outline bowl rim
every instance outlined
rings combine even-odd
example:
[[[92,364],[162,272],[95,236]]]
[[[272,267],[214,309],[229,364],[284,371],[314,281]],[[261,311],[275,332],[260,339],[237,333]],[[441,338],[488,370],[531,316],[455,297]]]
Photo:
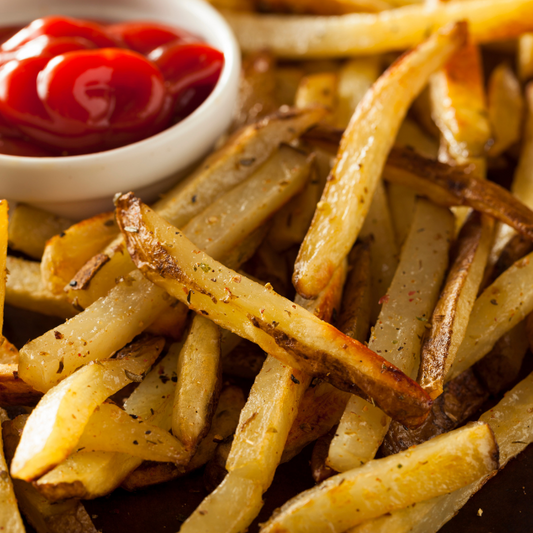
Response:
[[[215,23],[222,40],[227,43],[227,49],[221,50],[224,54],[224,64],[222,72],[214,88],[206,100],[186,118],[166,129],[145,139],[116,148],[108,150],[86,154],[61,156],[37,157],[0,154],[0,162],[7,164],[25,165],[30,166],[50,164],[68,166],[75,166],[89,162],[93,165],[97,157],[103,164],[108,158],[126,156],[131,152],[138,150],[140,145],[146,150],[153,149],[165,142],[167,137],[174,136],[191,129],[194,121],[211,112],[225,89],[230,85],[236,70],[240,70],[240,50],[236,39],[230,27],[221,14],[213,7],[203,0],[173,0],[173,5],[187,11],[199,20],[207,17]],[[137,20],[134,16],[124,20]]]

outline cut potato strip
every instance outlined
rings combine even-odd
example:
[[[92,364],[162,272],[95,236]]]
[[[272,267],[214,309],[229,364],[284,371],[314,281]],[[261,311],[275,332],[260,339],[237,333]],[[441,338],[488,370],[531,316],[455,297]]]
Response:
[[[437,160],[439,149],[439,145],[432,136],[429,135],[415,122],[408,117],[406,117],[402,123],[395,141],[395,147],[400,148],[405,147],[409,147],[413,149],[421,155],[432,160]]]
[[[295,98],[295,105],[299,108],[304,108],[315,105],[321,106],[326,109],[329,113],[325,118],[326,121],[331,121],[333,113],[337,106],[337,102],[336,98],[337,92],[338,77],[336,73],[328,72],[311,74],[301,79]]]
[[[18,504],[25,517],[38,533],[65,533],[73,531],[77,533],[98,533],[83,505],[78,500],[67,500],[63,502],[51,503],[30,484],[24,481],[15,479],[13,485]],[[5,453],[8,464],[10,464],[20,439],[28,415],[21,415],[12,420],[5,421],[2,426]]]
[[[291,109],[266,118],[257,124],[253,124],[236,133],[230,141],[204,161],[197,171],[181,182],[154,206],[157,212],[170,223],[181,228],[196,216],[200,214],[219,197],[254,174],[282,143],[290,142],[319,121],[326,112],[320,108],[300,110]],[[77,299],[79,304],[85,308],[109,291],[115,284],[115,280],[125,275],[134,268],[125,250],[123,240],[119,239],[110,245],[104,252],[107,259],[90,278],[90,284],[79,284],[70,290],[69,298],[73,301]]]
[[[533,30],[533,7],[528,0],[470,0],[458,2],[449,2],[430,8],[420,4],[376,14],[352,14],[335,17],[312,17],[298,16],[290,17],[224,12],[226,19],[232,27],[244,52],[270,49],[277,57],[292,58],[344,57],[375,54],[408,49],[421,43],[429,33],[450,22],[467,20],[472,40],[477,43],[516,38],[524,32]]]
[[[520,140],[524,111],[524,100],[519,82],[510,66],[506,63],[502,63],[495,68],[491,74],[488,87],[488,108],[489,118],[492,128],[493,143],[488,153],[492,157],[497,157],[514,144]]]
[[[18,373],[19,367],[18,363],[0,363],[0,405],[34,405],[38,402],[42,395],[41,393],[36,391],[30,386],[18,377]],[[6,339],[3,344],[7,344]]]
[[[239,419],[239,415],[245,403],[244,394],[240,388],[232,385],[224,388],[221,393],[216,411],[213,418],[211,428],[208,434],[200,443],[195,454],[186,466],[179,466],[169,463],[144,463],[134,471],[130,473],[121,486],[127,490],[135,490],[174,479],[182,476],[204,465],[212,458],[219,443],[231,436],[235,432]]]
[[[393,512],[349,530],[349,533],[408,533],[435,533],[458,512],[474,493],[480,489],[491,475],[482,478],[463,488],[450,493],[405,509]],[[500,467],[503,468],[509,460],[517,455],[527,447],[533,440],[533,373],[508,392],[500,403],[482,415],[480,421],[485,422],[490,425],[499,448]]]
[[[340,533],[366,520],[463,487],[498,468],[498,448],[491,430],[487,424],[478,422],[433,439],[419,446],[392,456],[370,462],[363,466],[330,478],[314,488],[300,494],[285,504],[260,531],[263,533],[298,531],[304,533],[329,531]]]
[[[533,75],[533,33],[524,33],[519,37],[518,42],[517,67],[520,79],[524,82],[529,80]]]
[[[419,423],[425,416],[430,405],[418,385],[359,343],[342,334],[300,307],[281,297],[268,287],[264,287],[228,269],[197,249],[182,233],[159,217],[130,193],[117,200],[117,219],[121,228],[135,228],[135,232],[124,232],[132,258],[145,274],[180,300],[225,328],[260,345],[265,351],[291,366],[322,377],[339,387],[352,391],[360,389],[370,396],[394,417],[401,419],[408,425]]]
[[[116,286],[106,297],[99,300],[88,309],[63,324],[26,344],[20,351],[20,377],[37,390],[46,391],[74,372],[81,365],[100,359],[106,359],[129,342],[144,330],[160,311],[167,306],[170,298],[166,292],[150,283],[138,272],[134,271]]]
[[[107,398],[131,382],[139,380],[156,359],[164,345],[163,338],[154,340],[140,341],[128,349],[121,359],[110,360],[84,366],[47,393],[43,397],[28,419],[11,465],[11,470],[14,477],[28,481],[32,481],[50,470],[66,458],[74,449],[93,411]]]
[[[63,231],[73,225],[72,221],[34,207],[23,204],[18,204],[13,211],[9,221],[9,246],[14,250],[22,252],[35,259],[40,260],[43,254],[46,242],[54,236],[59,234]]]
[[[9,273],[7,278],[6,289],[6,303],[13,306],[47,315],[56,316],[63,318],[70,318],[79,312],[73,307],[64,294],[56,295],[47,290],[43,285],[40,264],[36,262],[10,256],[7,256],[7,268]]]
[[[76,452],[104,451],[126,453],[146,460],[163,462],[168,461],[180,463],[186,462],[187,452],[182,444],[166,430],[162,429],[155,425],[146,422],[139,417],[130,415],[112,403],[104,403],[94,410],[76,446]]]
[[[348,60],[339,70],[338,76],[337,97],[338,102],[333,121],[334,125],[343,129],[347,127],[356,108],[372,85],[378,78],[381,72],[382,63],[381,59],[378,55],[377,57],[361,58]]]
[[[472,309],[477,296],[492,243],[493,225],[490,219],[483,220],[483,215],[473,213],[460,232],[456,246],[454,261],[448,274],[446,282],[431,318],[431,329],[423,344],[421,355],[421,364],[418,381],[434,399],[442,393],[444,380],[454,360],[460,345],[464,338]]]
[[[46,244],[41,262],[41,271],[43,278],[43,284],[46,289],[55,294],[62,294],[65,287],[84,264],[109,244],[118,235],[118,228],[115,223],[113,213],[103,213],[75,224],[49,240]]]
[[[388,154],[404,116],[413,100],[427,82],[431,74],[445,63],[455,51],[463,45],[466,37],[466,24],[455,24],[435,34],[417,48],[396,61],[378,80],[360,103],[343,137],[335,166],[331,173],[309,230],[301,246],[295,266],[293,282],[298,292],[306,298],[314,297],[327,283],[333,272],[352,247],[363,224]]]
[[[219,327],[209,320],[197,314],[192,321],[191,328],[179,357],[177,368],[177,379],[172,418],[172,433],[184,446],[192,456],[200,440],[209,432],[212,416],[217,403],[221,385],[221,336]]]
[[[51,501],[58,501],[68,498],[94,498],[108,494],[120,485],[124,479],[142,463],[142,459],[128,454],[100,451],[102,452],[79,452],[71,454],[67,459],[34,483],[37,489]],[[172,378],[175,371],[182,343],[174,343],[167,354],[148,374],[131,395],[124,403],[124,408],[127,413],[141,418],[166,430],[170,430],[171,424],[172,403],[174,398],[175,382]]]
[[[454,218],[448,210],[436,206],[424,200],[418,200],[410,232],[403,247],[399,264],[387,294],[382,298],[383,304],[378,320],[370,336],[369,347],[410,376],[415,377],[418,371],[421,341],[438,296],[447,265],[449,248],[453,233]],[[390,418],[386,417],[382,410],[353,395],[348,403],[330,447],[327,464],[335,470],[342,472],[358,467],[374,457],[388,429]]]
[[[372,289],[370,322],[375,324],[381,307],[380,300],[386,293],[389,288],[398,265],[399,248],[396,243],[388,202],[383,183],[378,182],[368,214],[361,230],[360,237],[368,240],[371,254],[371,281]]]
[[[386,181],[413,188],[419,195],[427,197],[436,204],[447,207],[464,205],[472,208],[509,225],[529,239],[533,241],[533,213],[529,207],[515,198],[510,192],[493,182],[476,178],[468,174],[468,167],[452,166],[438,162],[427,160],[412,150],[405,149],[392,149],[384,170],[383,177]]]
[[[518,261],[505,272],[478,297],[473,308],[463,341],[458,350],[453,364],[446,377],[447,380],[452,379],[478,361],[492,349],[497,340],[523,320],[533,309],[533,288],[531,282],[533,274],[533,252]]]
[[[19,352],[17,348],[12,344],[4,337],[3,341],[0,345],[0,364],[10,365],[11,364],[18,364],[19,358]]]

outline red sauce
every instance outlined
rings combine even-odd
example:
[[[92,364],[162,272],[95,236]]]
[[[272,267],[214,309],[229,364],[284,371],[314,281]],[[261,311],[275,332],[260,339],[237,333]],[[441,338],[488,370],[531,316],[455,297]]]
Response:
[[[11,28],[0,29],[0,153],[34,157],[94,153],[130,144],[160,132],[191,114],[210,94],[217,82],[224,64],[224,55],[187,31],[151,22],[132,22],[109,25],[57,16],[36,20],[16,32]]]

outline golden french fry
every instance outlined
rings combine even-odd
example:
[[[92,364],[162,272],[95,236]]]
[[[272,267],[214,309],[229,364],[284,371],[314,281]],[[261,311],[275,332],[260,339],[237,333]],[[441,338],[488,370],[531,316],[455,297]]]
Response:
[[[179,357],[177,368],[177,380],[172,419],[172,433],[184,446],[191,456],[204,436],[209,432],[212,417],[217,403],[221,385],[220,338],[220,328],[209,320],[197,314],[193,319],[192,325]]]
[[[132,258],[145,274],[180,300],[225,328],[260,345],[264,350],[294,368],[299,368],[311,374],[322,376],[335,385],[351,391],[359,387],[393,416],[401,419],[409,425],[418,423],[424,418],[429,406],[425,394],[421,395],[419,386],[375,354],[303,309],[278,295],[268,287],[263,287],[225,267],[197,249],[178,231],[159,217],[130,193],[117,200],[117,219],[121,228],[135,228],[135,232],[124,232]]]
[[[42,395],[41,393],[34,390],[33,388],[18,377],[19,364],[17,363],[0,363],[0,405],[34,405],[38,402]]]
[[[349,533],[388,533],[392,531],[396,533],[436,533],[446,522],[450,520],[475,492],[481,488],[493,474],[489,474],[465,487],[450,493],[389,514],[368,522],[349,530]],[[500,403],[482,415],[479,420],[490,425],[499,448],[499,459],[501,469],[505,466],[509,460],[525,449],[527,445],[533,441],[533,433],[531,429],[533,425],[533,373],[526,378],[504,396]]]
[[[3,341],[0,346],[0,364],[18,364],[19,358],[19,353],[17,348],[4,337]]]
[[[66,219],[40,209],[23,204],[18,204],[13,211],[9,223],[9,244],[10,248],[23,252],[33,258],[40,260],[42,256],[46,243],[49,239],[65,230],[73,224],[71,220]]]
[[[43,284],[46,289],[55,294],[62,294],[64,288],[71,280],[77,272],[86,262],[109,244],[119,233],[112,212],[101,214],[75,224],[49,240],[46,244],[41,262],[41,271],[43,278]]]
[[[520,140],[521,135],[524,110],[524,100],[519,82],[510,66],[506,63],[502,63],[495,68],[490,77],[488,88],[488,108],[489,118],[492,128],[493,143],[488,153],[492,157],[496,157]]]
[[[480,286],[492,243],[493,225],[490,220],[482,221],[482,215],[472,214],[461,230],[456,247],[455,258],[449,272],[439,300],[436,305],[431,320],[431,329],[424,341],[421,354],[421,363],[418,381],[434,399],[442,393],[444,381],[464,337],[472,309]]]
[[[533,8],[528,0],[470,0],[462,2],[449,2],[430,8],[419,4],[377,14],[352,14],[336,17],[314,17],[296,16],[290,17],[224,12],[225,17],[232,27],[244,52],[269,49],[278,57],[291,58],[347,57],[365,55],[408,49],[421,43],[429,33],[451,22],[463,20],[468,22],[471,39],[476,43],[515,38],[526,31],[531,31]]]
[[[362,467],[331,477],[316,487],[302,493],[285,504],[261,529],[261,533],[280,533],[288,531],[299,531],[305,533],[329,531],[340,533],[366,520],[463,487],[498,468],[498,448],[491,429],[486,423],[477,422],[433,439],[412,449],[385,458],[372,461]]]
[[[533,270],[533,254],[529,254],[517,262],[505,272],[478,297],[473,308],[463,341],[458,350],[453,364],[447,375],[446,380],[452,379],[483,357],[492,349],[497,340],[519,323],[533,310],[533,292],[530,280]]]
[[[133,417],[112,403],[105,403],[98,406],[91,415],[76,445],[76,452],[104,451],[125,453],[151,461],[169,461],[179,463],[187,463],[188,454],[183,445],[167,431],[145,421],[138,417]]]
[[[352,247],[367,215],[376,186],[379,180],[389,151],[405,114],[410,104],[425,84],[432,73],[443,65],[455,51],[461,47],[466,37],[466,25],[456,24],[435,34],[417,48],[401,58],[382,75],[360,103],[349,126],[343,135],[337,161],[328,181],[309,230],[303,242],[296,262],[293,282],[300,295],[309,298],[315,296],[327,283],[334,270]]]
[[[170,298],[166,292],[151,284],[138,272],[134,271],[116,286],[106,297],[99,300],[88,309],[50,331],[26,344],[20,351],[20,377],[37,390],[46,391],[74,372],[81,365],[100,359],[105,359],[124,346],[144,330],[158,313],[167,306]]]
[[[418,200],[410,232],[403,247],[399,264],[387,293],[382,299],[383,303],[380,315],[370,337],[369,347],[399,368],[408,375],[414,377],[418,371],[421,340],[438,296],[447,265],[449,246],[453,234],[454,218],[448,210],[436,206],[424,200]],[[331,444],[327,464],[337,471],[344,472],[367,462],[374,457],[388,429],[390,418],[386,417],[382,410],[353,395],[348,403]]]
[[[23,259],[11,256],[7,256],[6,264],[9,273],[7,278],[6,289],[6,303],[13,306],[47,315],[56,316],[63,318],[69,318],[74,316],[78,312],[67,299],[65,294],[53,294],[43,286],[40,264],[36,262]]]
[[[533,75],[533,33],[523,33],[518,40],[518,47],[517,62],[519,78],[523,81],[528,81]]]
[[[91,415],[99,404],[129,383],[140,380],[156,359],[164,344],[162,338],[141,342],[131,348],[131,354],[118,359],[89,364],[81,368],[46,393],[28,419],[11,465],[11,470],[14,477],[28,481],[32,481],[50,470],[66,458],[74,449]]]
[[[323,107],[331,113],[325,120],[331,120],[331,114],[335,111],[336,105],[336,95],[337,91],[338,77],[336,73],[328,72],[321,73],[309,74],[301,79],[295,98],[295,105],[299,108],[304,108],[310,105],[318,105]]]

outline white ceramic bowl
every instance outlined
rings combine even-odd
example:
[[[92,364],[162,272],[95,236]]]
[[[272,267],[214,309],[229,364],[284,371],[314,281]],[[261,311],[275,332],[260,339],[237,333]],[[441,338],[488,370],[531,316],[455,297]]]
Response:
[[[222,17],[208,4],[201,0],[0,0],[1,26],[24,25],[37,18],[55,14],[112,21],[147,20],[181,27],[201,36],[209,43],[224,53],[225,64],[218,83],[206,101],[187,118],[169,129],[142,141],[123,147],[95,154],[51,158],[34,158],[0,155],[0,197],[31,204],[67,217],[78,219],[112,208],[112,198],[116,192],[134,191],[146,201],[151,201],[180,179],[209,149],[230,123],[237,95],[240,66],[240,53],[234,36]]]

